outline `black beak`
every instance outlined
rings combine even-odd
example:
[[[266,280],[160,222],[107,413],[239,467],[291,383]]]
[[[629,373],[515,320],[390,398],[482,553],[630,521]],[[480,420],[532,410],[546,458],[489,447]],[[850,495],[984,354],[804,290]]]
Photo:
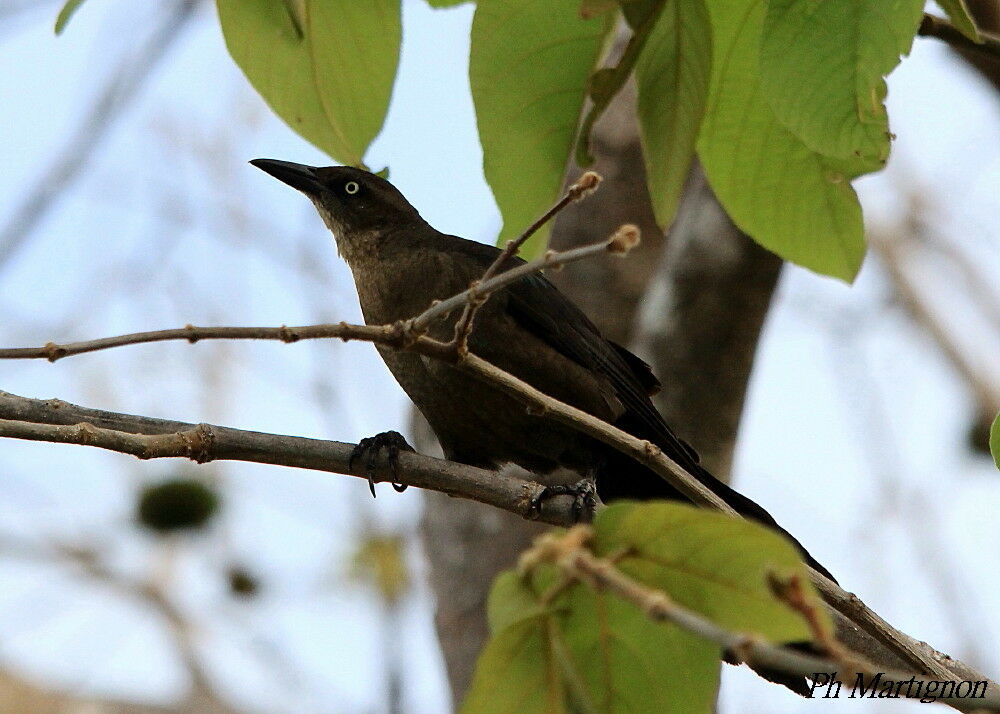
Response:
[[[324,188],[316,175],[316,168],[291,162],[271,159],[256,159],[249,162],[251,164],[290,186],[311,196],[318,195]]]

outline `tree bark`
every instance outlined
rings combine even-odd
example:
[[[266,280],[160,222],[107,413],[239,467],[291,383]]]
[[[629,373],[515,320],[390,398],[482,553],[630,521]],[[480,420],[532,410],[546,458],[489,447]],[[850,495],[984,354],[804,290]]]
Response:
[[[713,194],[699,167],[695,166],[691,176],[657,274],[648,287],[637,318],[637,332],[633,348],[653,366],[664,387],[654,400],[669,425],[698,451],[704,465],[719,478],[728,482],[735,443],[756,348],[782,265],[780,258],[756,244],[733,224]]]

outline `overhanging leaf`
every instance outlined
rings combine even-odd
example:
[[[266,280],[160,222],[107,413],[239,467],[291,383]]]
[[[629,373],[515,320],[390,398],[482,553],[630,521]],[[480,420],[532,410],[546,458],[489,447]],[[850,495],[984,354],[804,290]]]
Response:
[[[945,12],[952,23],[963,34],[974,42],[981,42],[982,38],[964,0],[936,0],[936,4]]]
[[[493,636],[479,659],[471,688],[462,710],[463,714],[595,712],[649,714],[711,711],[717,685],[719,648],[671,624],[653,622],[638,607],[612,593],[578,581],[566,582],[562,571],[551,564],[534,565],[524,577],[510,571],[499,576],[490,594],[489,613]],[[675,503],[616,503],[596,515],[592,551],[644,586],[664,592],[670,599],[736,633],[755,634],[777,643],[810,639],[812,634],[804,619],[772,593],[769,576],[798,576],[807,600],[815,603],[823,626],[830,627],[795,547],[781,536],[759,525]]]
[[[478,659],[473,680],[461,710],[462,714],[560,714],[567,712],[563,679],[552,649],[545,618],[537,617],[507,627],[490,639]]]
[[[881,169],[888,157],[890,144],[887,114],[883,102],[886,92],[884,78],[898,63],[901,55],[909,52],[923,12],[924,0],[768,0],[760,47],[761,87],[778,120],[815,152],[843,159],[859,158],[868,163],[868,170]]]
[[[535,591],[527,586],[523,577],[514,571],[506,571],[498,575],[491,588],[487,604],[487,616],[491,631],[497,633],[518,622],[539,617],[540,615],[551,614],[551,606],[540,603]],[[534,582],[542,587],[537,576]]]
[[[713,64],[709,99],[698,143],[698,152],[715,193],[738,226],[766,248],[787,259],[821,273],[852,281],[861,265],[865,250],[860,205],[848,180],[863,169],[856,160],[833,160],[811,150],[779,122],[759,89],[758,58],[765,5],[759,0],[708,0],[713,31]]]
[[[625,714],[687,714],[691,712],[711,712],[718,684],[720,651],[718,647],[671,624],[653,622],[635,606],[614,595],[577,585],[567,593],[559,631],[586,696],[595,711]]]
[[[54,31],[56,35],[60,35],[64,30],[73,15],[79,8],[85,0],[67,0],[59,12],[55,22]]]
[[[788,575],[798,574],[808,592],[816,599],[798,552],[792,544],[776,533],[756,523],[732,518],[687,505],[667,502],[616,503],[603,510],[595,521],[595,551],[604,557],[627,550],[627,555],[617,562],[620,570],[646,585],[663,591],[680,604],[703,615],[717,624],[734,632],[755,633],[777,643],[812,639],[810,630],[801,616],[775,597],[769,586],[768,574]],[[825,612],[820,607],[819,616],[825,618]]]
[[[637,62],[635,73],[638,89],[638,114],[650,195],[659,224],[665,228],[673,219],[693,155],[708,93],[711,57],[711,26],[704,0],[670,0],[660,13]]]
[[[399,0],[297,0],[294,8],[305,16],[295,21],[286,4],[275,0],[216,0],[220,19],[230,54],[271,108],[296,132],[344,164],[361,165],[367,147],[380,130],[385,117],[398,62],[401,32]]]
[[[575,134],[587,88],[587,79],[597,60],[610,22],[607,17],[586,21],[579,16],[580,0],[479,0],[473,21],[470,57],[470,82],[482,147],[484,171],[504,220],[500,242],[516,235],[548,208],[557,196]],[[521,252],[527,258],[538,254],[545,244],[547,233],[544,229],[530,239]]]
[[[557,713],[583,711],[629,714],[662,714],[710,711],[718,679],[718,648],[675,627],[650,621],[638,608],[618,598],[575,583],[545,603],[542,598],[559,580],[552,566],[537,568],[527,579],[510,572],[500,575],[490,595],[490,612],[494,635],[480,656],[473,682],[461,712],[469,714]]]

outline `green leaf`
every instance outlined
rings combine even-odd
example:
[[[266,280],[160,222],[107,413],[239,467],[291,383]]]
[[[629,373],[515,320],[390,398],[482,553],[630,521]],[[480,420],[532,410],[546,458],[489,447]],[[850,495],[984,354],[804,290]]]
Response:
[[[945,12],[952,23],[960,32],[971,40],[978,43],[982,41],[978,28],[966,5],[965,0],[936,0],[936,4]]]
[[[434,8],[447,8],[459,5],[471,0],[427,0],[428,4],[429,5]]]
[[[637,607],[613,594],[576,582],[566,586],[554,565],[534,567],[526,576],[506,572],[495,581],[488,607],[493,636],[479,659],[470,691],[462,709],[463,714],[491,714],[587,712],[651,714],[711,711],[718,680],[719,647],[668,623],[654,623]],[[675,601],[733,632],[758,635],[776,643],[811,639],[807,622],[770,592],[769,575],[798,575],[809,599],[820,605],[795,546],[764,526],[675,503],[616,503],[596,515],[593,551],[645,586],[661,590]],[[818,609],[819,615],[829,627],[825,610]]]
[[[812,151],[778,121],[760,89],[758,59],[765,4],[758,0],[707,0],[713,28],[713,57],[711,87],[697,149],[712,187],[734,222],[763,246],[783,257],[816,271],[851,281],[860,267],[865,249],[860,205],[848,180],[864,169],[857,159],[834,160]]]
[[[993,456],[997,468],[1000,469],[1000,414],[998,414],[991,426],[989,442],[990,446],[990,450]]]
[[[562,676],[552,648],[546,619],[539,617],[512,625],[491,638],[479,656],[473,680],[460,712],[466,714],[562,714],[567,712]]]
[[[220,20],[230,54],[268,104],[292,129],[342,163],[362,166],[366,148],[382,128],[398,63],[401,33],[399,0],[298,0],[291,4],[269,0],[216,0]]]
[[[500,575],[489,598],[494,635],[480,656],[470,691],[461,711],[467,714],[554,713],[584,711],[630,714],[710,712],[718,681],[718,648],[668,624],[655,624],[632,604],[577,583],[563,590],[547,604],[541,597],[559,581],[553,566],[543,566],[525,578],[510,572]]]
[[[857,157],[867,162],[870,171],[880,169],[888,159],[890,145],[888,119],[883,102],[886,92],[884,77],[896,67],[902,54],[908,53],[923,13],[923,0],[768,0],[760,47],[761,87],[777,118],[813,151],[842,159]]]
[[[718,687],[720,648],[672,624],[653,622],[638,608],[614,595],[578,585],[569,590],[564,600],[564,613],[557,623],[572,666],[570,673],[578,676],[584,695],[579,698],[592,703],[594,711],[627,714],[647,712],[651,714],[711,712]]]
[[[477,4],[471,32],[470,81],[482,147],[484,171],[505,222],[499,238],[502,242],[522,231],[552,204],[558,194],[587,90],[588,78],[596,63],[611,17],[586,21],[579,16],[580,0],[481,0]],[[547,229],[535,234],[521,252],[527,259],[542,252],[547,238]]]
[[[73,15],[85,0],[67,0],[59,12],[55,22],[54,31],[56,35],[61,35]]]
[[[711,61],[711,23],[703,0],[671,0],[661,12],[637,62],[635,73],[638,89],[638,114],[650,195],[659,225],[667,228],[673,219],[692,159],[708,93]]]
[[[773,642],[811,640],[811,633],[803,618],[774,596],[768,583],[768,574],[800,575],[804,586],[815,597],[797,549],[786,539],[761,525],[677,503],[652,502],[648,503],[616,503],[603,510],[595,520],[595,551],[604,557],[627,549],[628,555],[617,562],[620,570],[648,586],[662,590],[680,604],[703,615],[717,624],[734,632],[758,634]],[[826,618],[825,611],[819,608],[820,616]]]
[[[497,633],[516,623],[551,612],[551,608],[540,603],[534,591],[528,587],[525,578],[516,572],[511,570],[502,572],[494,581],[487,603],[487,618],[492,632]],[[539,583],[538,575],[533,582]],[[553,574],[552,581],[556,581]]]

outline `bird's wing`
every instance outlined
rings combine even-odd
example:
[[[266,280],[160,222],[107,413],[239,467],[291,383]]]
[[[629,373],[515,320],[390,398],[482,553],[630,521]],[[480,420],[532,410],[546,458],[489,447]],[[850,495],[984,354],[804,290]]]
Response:
[[[522,327],[574,362],[603,376],[611,386],[624,409],[635,435],[653,441],[675,460],[686,463],[699,461],[696,452],[672,432],[650,401],[648,396],[658,391],[660,385],[648,364],[624,348],[605,339],[590,320],[544,276],[536,273],[521,279],[502,290],[492,299],[505,300],[505,311]],[[480,261],[484,270],[500,252],[495,247],[463,240],[464,252]],[[505,270],[524,262],[515,257],[505,265]]]

